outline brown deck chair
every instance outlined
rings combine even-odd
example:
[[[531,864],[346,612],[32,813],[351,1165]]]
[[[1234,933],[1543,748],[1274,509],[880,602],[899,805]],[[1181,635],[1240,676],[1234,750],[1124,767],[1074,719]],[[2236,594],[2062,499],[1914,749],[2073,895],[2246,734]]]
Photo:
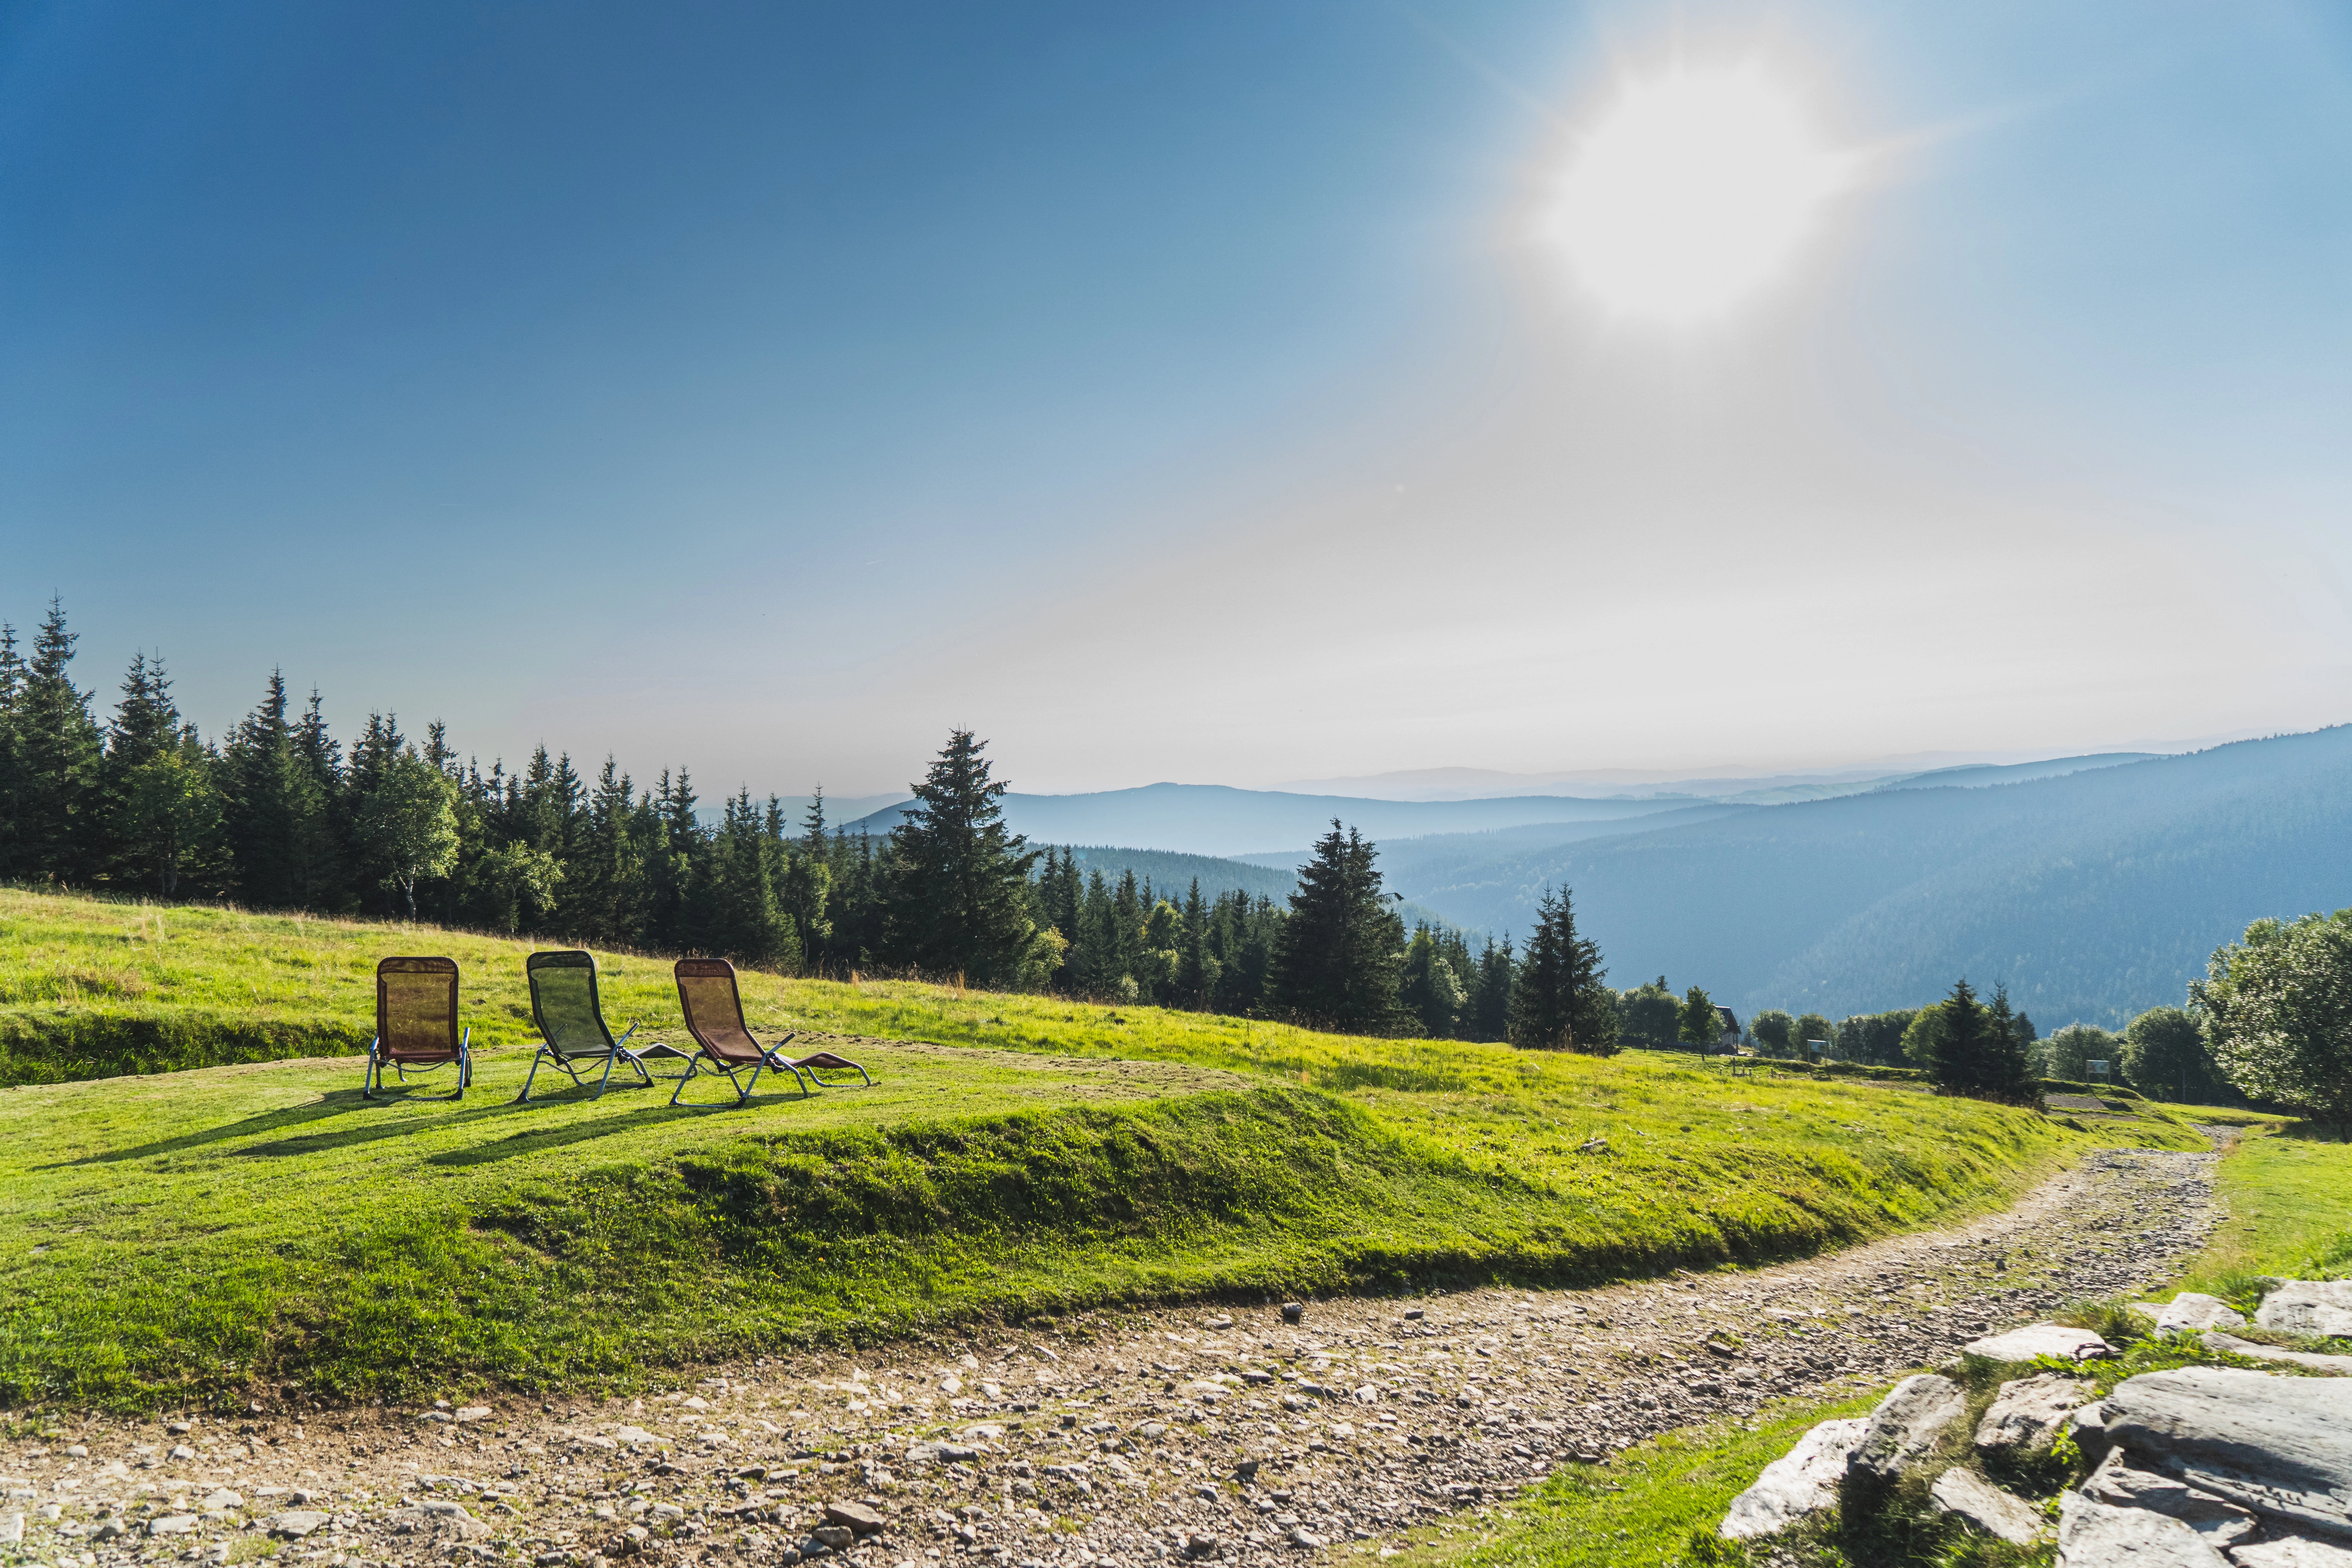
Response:
[[[459,968],[450,958],[406,956],[383,959],[377,968],[377,1028],[368,1051],[362,1099],[374,1100],[385,1088],[383,1069],[391,1066],[404,1087],[410,1070],[427,1071],[449,1065],[457,1068],[457,1085],[448,1100],[460,1100],[470,1080],[469,1026],[461,1033],[458,1019]]]
[[[617,1062],[627,1062],[642,1087],[652,1087],[653,1079],[639,1056],[625,1044],[637,1030],[635,1022],[616,1039],[602,1016],[596,963],[585,950],[535,951],[525,960],[533,1018],[543,1038],[516,1103],[527,1104],[538,1066],[548,1060],[569,1076],[575,1087],[587,1088],[581,1076],[582,1066],[602,1062],[604,1069],[593,1089],[601,1097]]]
[[[796,1037],[789,1034],[773,1047],[761,1047],[744,1022],[735,969],[723,959],[682,959],[676,963],[675,971],[688,1028],[700,1047],[696,1057],[719,1065],[734,1083],[734,1071],[744,1066],[754,1066],[753,1083],[759,1066],[792,1073],[806,1098],[809,1080],[829,1088],[817,1075],[821,1069],[856,1070],[869,1086],[871,1079],[861,1066],[827,1051],[796,1058],[782,1054],[782,1046]],[[738,1084],[739,1105],[749,1097],[750,1088]],[[673,1105],[685,1086],[683,1079],[673,1096]],[[688,1060],[688,1077],[695,1071],[697,1060]]]

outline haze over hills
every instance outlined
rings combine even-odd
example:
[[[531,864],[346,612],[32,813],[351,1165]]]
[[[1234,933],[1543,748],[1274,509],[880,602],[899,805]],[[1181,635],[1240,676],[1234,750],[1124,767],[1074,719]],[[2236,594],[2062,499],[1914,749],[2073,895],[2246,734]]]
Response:
[[[1675,789],[1605,795],[1538,795],[1416,801],[1247,790],[1225,786],[1163,783],[1124,790],[1056,795],[1008,793],[1001,799],[1008,826],[1036,843],[1118,846],[1248,860],[1258,865],[1294,865],[1335,817],[1378,840],[1492,831],[1543,824],[1604,825],[1658,816],[1696,804],[1692,788],[1706,790],[1696,798],[1752,805],[1844,795],[1936,775],[1897,772],[1832,780],[1824,774],[1738,780],[1736,791],[1683,779]],[[902,820],[909,801],[901,799],[845,824],[846,832],[886,833]],[[2019,764],[2023,769],[2059,773],[2125,763],[2144,753],[2113,753]],[[1955,784],[1992,784],[2011,774],[2011,767],[1977,765],[1956,771]],[[1551,840],[1563,843],[1596,831],[1589,826]]]
[[[1388,802],[1164,783],[1133,789],[1070,795],[1005,795],[1001,799],[1008,826],[1036,843],[1128,846],[1226,858],[1307,846],[1338,817],[1371,837],[1407,837],[1553,821],[1614,821],[1651,815],[1665,808],[1658,802],[1549,796],[1452,802]],[[904,817],[906,802],[876,812],[848,825],[848,831],[886,832]]]
[[[2252,919],[2352,905],[2352,726],[1996,786],[1876,790],[1829,801],[1769,807],[1447,866],[1394,845],[1382,857],[1401,892],[1467,929],[1523,931],[1545,885],[1572,887],[1581,926],[1602,943],[1615,983],[1627,985],[1664,972],[1675,985],[1696,983],[1742,1012],[1769,1005],[1840,1014],[1918,1005],[1964,973],[1984,986],[2001,980],[2044,1029],[2074,1020],[2115,1024],[2156,1003],[2177,1003],[2214,947],[2237,936]]]

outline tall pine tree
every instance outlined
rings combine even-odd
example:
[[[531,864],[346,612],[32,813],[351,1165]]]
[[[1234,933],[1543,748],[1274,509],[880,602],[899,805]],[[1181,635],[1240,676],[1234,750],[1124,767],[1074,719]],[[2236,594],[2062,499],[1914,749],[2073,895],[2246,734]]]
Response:
[[[970,731],[955,730],[920,783],[911,786],[916,798],[890,836],[896,862],[884,912],[885,945],[891,962],[940,976],[960,975],[974,985],[1014,986],[1033,962],[1036,931],[1027,913],[1026,880],[1040,854],[1003,826],[1000,801],[1009,785],[994,779],[983,746]]]
[[[1356,1033],[1388,1034],[1402,1026],[1406,1018],[1400,999],[1400,968],[1405,940],[1402,923],[1384,896],[1374,846],[1334,818],[1330,832],[1316,843],[1313,858],[1299,870],[1299,885],[1276,941],[1271,981],[1272,1001],[1276,1009],[1315,1026]]]
[[[54,600],[37,637],[14,703],[16,778],[16,826],[20,875],[86,886],[103,866],[107,834],[101,784],[102,734],[89,710],[89,696],[74,687],[68,673],[78,635],[68,632],[60,602]]]
[[[1509,986],[1507,1016],[1508,1040],[1525,1048],[1570,1049],[1601,1055],[1613,1054],[1618,1048],[1616,1000],[1605,984],[1605,970],[1597,943],[1577,932],[1570,891],[1546,888],[1538,901],[1536,921]]]

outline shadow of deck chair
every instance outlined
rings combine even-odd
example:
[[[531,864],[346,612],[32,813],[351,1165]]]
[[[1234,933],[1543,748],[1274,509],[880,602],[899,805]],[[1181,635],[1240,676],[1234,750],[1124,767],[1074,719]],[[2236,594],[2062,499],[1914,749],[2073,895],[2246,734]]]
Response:
[[[447,957],[398,956],[381,960],[377,969],[377,1028],[368,1051],[362,1099],[373,1100],[386,1089],[383,1072],[390,1066],[404,1088],[410,1071],[430,1071],[447,1065],[457,1068],[457,1088],[445,1099],[460,1100],[471,1077],[470,1027],[461,1032],[458,1018],[459,968]]]
[[[579,950],[533,952],[525,960],[533,1018],[543,1038],[516,1103],[527,1105],[538,1066],[548,1060],[568,1075],[575,1087],[585,1088],[581,1067],[602,1061],[604,1069],[593,1089],[598,1097],[605,1089],[616,1062],[627,1062],[643,1087],[652,1087],[653,1079],[639,1056],[625,1044],[637,1030],[634,1022],[616,1039],[601,1015],[596,963],[591,952]]]
[[[761,1071],[774,1066],[793,1075],[803,1099],[808,1097],[808,1085],[796,1069],[777,1061],[751,1034],[743,1018],[735,969],[724,959],[679,959],[673,966],[686,1026],[696,1046],[669,1103],[674,1106],[706,1061],[716,1074],[723,1074],[736,1091],[738,1108],[748,1101]],[[738,1079],[737,1073],[749,1070],[749,1080]]]

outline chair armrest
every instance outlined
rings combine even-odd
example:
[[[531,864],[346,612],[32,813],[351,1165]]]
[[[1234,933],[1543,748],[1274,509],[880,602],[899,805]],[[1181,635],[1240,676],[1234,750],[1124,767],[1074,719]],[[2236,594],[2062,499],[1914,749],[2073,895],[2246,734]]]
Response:
[[[635,1033],[639,1026],[638,1021],[632,1021],[625,1031],[614,1041],[615,1045],[623,1044]]]

